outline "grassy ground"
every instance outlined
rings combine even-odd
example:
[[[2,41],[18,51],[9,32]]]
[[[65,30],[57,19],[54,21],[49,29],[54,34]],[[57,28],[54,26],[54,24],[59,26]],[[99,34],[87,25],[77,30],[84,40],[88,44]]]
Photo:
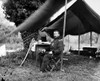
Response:
[[[22,67],[19,67],[19,66],[21,63],[25,55],[25,52],[21,51],[19,52],[13,53],[9,55],[9,54],[5,57],[0,58],[0,79],[2,78],[6,80],[4,81],[99,81],[99,77],[100,73],[99,66],[100,63],[99,60],[94,59],[90,59],[86,57],[82,56],[75,55],[71,54],[72,55],[68,55],[64,58],[68,58],[68,60],[65,60],[63,66],[64,71],[63,72],[57,71],[59,72],[46,73],[42,73],[39,71],[39,67],[34,66],[36,65],[35,62],[34,57],[33,59],[31,54],[30,54]]]
[[[22,49],[23,48],[23,44],[21,43],[16,44],[18,43],[10,44],[11,43],[6,43],[6,49],[9,50],[13,50]]]

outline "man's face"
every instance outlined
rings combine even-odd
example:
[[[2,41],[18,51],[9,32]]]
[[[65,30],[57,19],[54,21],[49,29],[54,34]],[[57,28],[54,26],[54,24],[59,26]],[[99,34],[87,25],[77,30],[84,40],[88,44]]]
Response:
[[[54,31],[54,37],[56,38],[60,36],[59,31]]]

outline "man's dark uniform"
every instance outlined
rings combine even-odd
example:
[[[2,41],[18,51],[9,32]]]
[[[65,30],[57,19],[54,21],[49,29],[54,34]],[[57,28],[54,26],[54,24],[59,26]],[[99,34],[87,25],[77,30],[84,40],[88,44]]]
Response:
[[[61,38],[60,40],[60,37],[56,37],[58,38],[55,38],[53,42],[51,44],[50,48],[53,53],[54,54],[50,54],[48,53],[44,55],[46,56],[44,56],[41,68],[41,71],[45,72],[45,70],[47,67],[47,66],[50,62],[51,58],[60,58],[61,55],[64,48],[63,42]]]

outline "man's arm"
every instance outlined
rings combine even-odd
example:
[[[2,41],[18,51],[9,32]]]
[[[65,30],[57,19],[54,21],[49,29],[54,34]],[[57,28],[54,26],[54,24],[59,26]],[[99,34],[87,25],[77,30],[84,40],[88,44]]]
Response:
[[[57,54],[62,53],[62,52],[64,49],[64,45],[62,40],[58,40],[60,41],[57,43],[58,47],[57,45],[58,48],[54,50],[54,53]]]
[[[52,42],[54,40],[50,35],[45,32],[47,40],[50,42]]]

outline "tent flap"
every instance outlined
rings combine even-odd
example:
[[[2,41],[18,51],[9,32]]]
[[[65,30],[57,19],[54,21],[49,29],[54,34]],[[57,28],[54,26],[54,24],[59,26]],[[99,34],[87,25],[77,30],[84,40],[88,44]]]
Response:
[[[83,34],[88,32],[93,31],[97,33],[100,33],[100,19],[99,15],[92,10],[86,3],[87,2],[85,2],[81,0],[77,0],[67,11],[67,15],[66,30],[66,36],[67,34],[76,35]],[[52,23],[47,26],[49,26],[47,30],[45,31],[51,35],[53,34],[50,34],[54,31],[52,30],[59,30],[62,34],[63,30],[63,24],[64,18],[64,14],[65,13],[61,14],[58,18],[51,22]]]

